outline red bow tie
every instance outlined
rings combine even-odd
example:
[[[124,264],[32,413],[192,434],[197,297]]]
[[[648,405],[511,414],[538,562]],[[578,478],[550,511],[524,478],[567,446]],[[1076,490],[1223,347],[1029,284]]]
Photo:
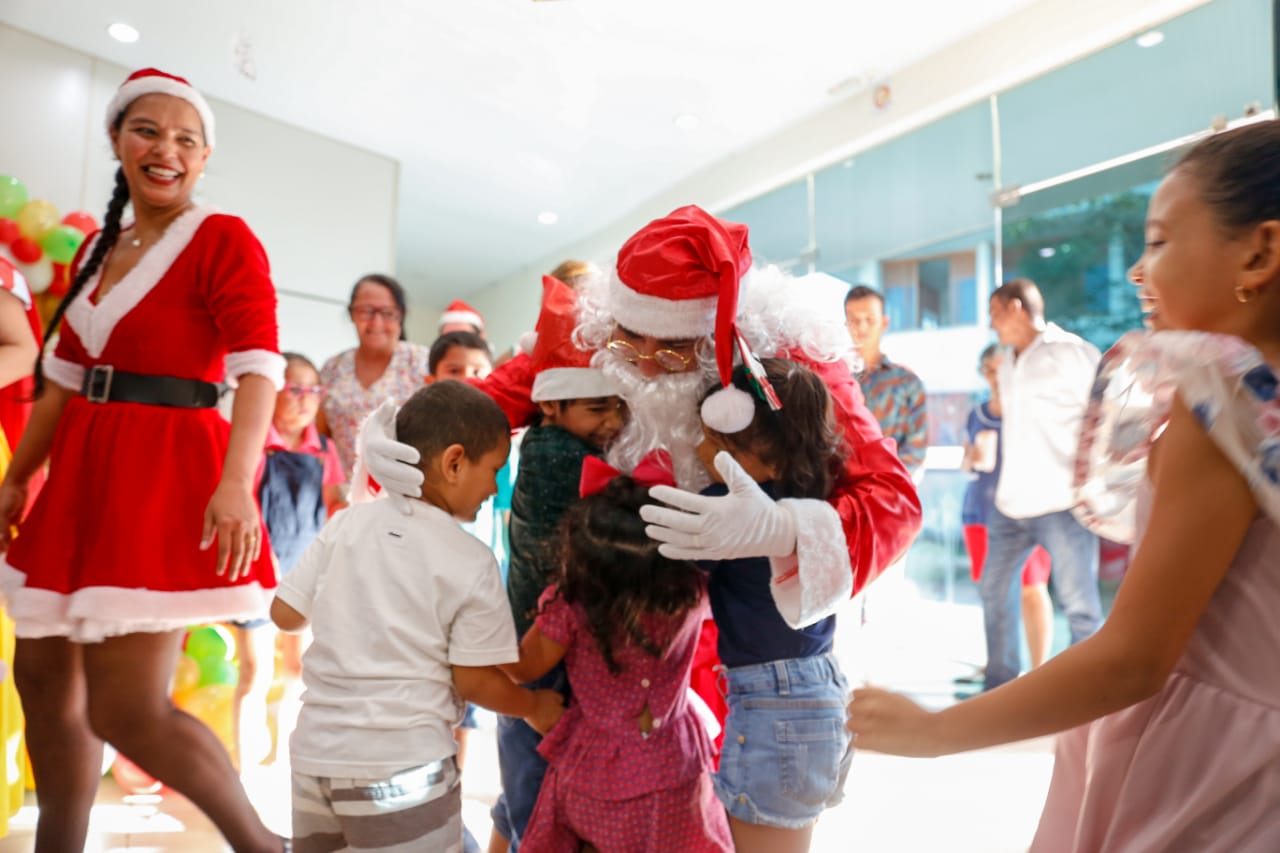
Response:
[[[644,486],[665,485],[675,486],[671,455],[666,450],[653,450],[639,461],[631,475],[637,482]],[[581,475],[579,492],[581,497],[586,497],[602,490],[611,481],[622,473],[598,457],[588,455],[584,460]]]

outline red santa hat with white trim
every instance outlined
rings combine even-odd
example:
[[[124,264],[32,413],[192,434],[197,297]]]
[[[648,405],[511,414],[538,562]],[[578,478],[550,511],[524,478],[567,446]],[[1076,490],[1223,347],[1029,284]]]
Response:
[[[119,118],[134,100],[147,94],[165,94],[185,100],[194,107],[202,123],[202,130],[206,146],[213,148],[215,144],[215,125],[213,112],[203,97],[186,79],[152,68],[145,68],[132,73],[118,89],[107,106],[105,125],[109,135]]]
[[[446,307],[439,321],[439,327],[443,327],[448,324],[461,323],[472,325],[481,334],[484,330],[484,321],[481,314],[462,300],[455,300]]]
[[[535,402],[575,399],[589,399],[618,395],[618,390],[601,369],[589,366],[593,353],[578,348],[573,340],[573,331],[577,324],[577,293],[553,276],[543,275],[543,299],[531,356],[532,367],[535,372],[531,398]]]
[[[731,382],[735,349],[747,350],[735,326],[740,282],[752,264],[747,226],[718,219],[693,204],[652,222],[631,237],[620,250],[608,294],[608,308],[615,321],[630,332],[666,339],[689,339],[714,336],[717,371],[723,387],[704,402],[702,414],[705,424],[727,435],[747,428],[754,416],[754,402]]]

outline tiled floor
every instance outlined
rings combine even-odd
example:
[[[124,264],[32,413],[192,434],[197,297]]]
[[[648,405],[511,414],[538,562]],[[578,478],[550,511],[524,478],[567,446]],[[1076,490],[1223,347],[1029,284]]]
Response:
[[[1025,850],[1035,826],[1052,767],[1051,744],[1044,740],[934,760],[902,759],[866,753],[855,757],[843,804],[825,813],[815,833],[814,853],[857,850],[861,853],[947,850],[956,853],[1002,853]],[[890,589],[872,602],[868,627],[856,629],[860,609],[855,601],[842,616],[837,648],[851,679],[863,678],[912,692],[925,703],[938,706],[952,702],[951,678],[969,672],[982,658],[981,614],[976,608],[918,602],[905,587],[896,592]],[[106,779],[95,807],[90,853],[155,852],[210,853],[227,849],[207,820],[179,796],[127,801],[110,779]],[[489,834],[488,805],[499,791],[492,728],[483,726],[472,735],[464,784],[464,819],[483,846]],[[251,792],[270,826],[287,832],[289,785],[282,766],[250,781]],[[0,853],[28,853],[32,850],[31,831],[35,818],[34,801],[15,819],[10,837],[0,840]]]

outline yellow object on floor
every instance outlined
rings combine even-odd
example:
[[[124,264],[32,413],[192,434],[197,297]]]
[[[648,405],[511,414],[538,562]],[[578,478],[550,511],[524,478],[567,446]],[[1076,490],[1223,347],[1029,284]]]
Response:
[[[27,781],[30,775],[24,740],[24,720],[19,699],[12,676],[15,644],[14,623],[0,606],[0,737],[3,741],[3,772],[0,778],[0,837],[7,835],[9,820],[22,806]],[[2,429],[0,429],[0,479],[5,474],[12,456],[11,449]]]

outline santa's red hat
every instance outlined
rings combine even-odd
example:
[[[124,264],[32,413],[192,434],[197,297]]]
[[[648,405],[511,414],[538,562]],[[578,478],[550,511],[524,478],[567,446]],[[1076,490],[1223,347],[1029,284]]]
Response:
[[[703,408],[704,421],[711,411],[710,426],[723,434],[737,432],[749,424],[754,412],[754,402],[731,383],[735,349],[741,345],[735,323],[740,281],[752,265],[747,226],[718,219],[692,204],[652,222],[631,237],[620,250],[609,292],[609,311],[616,322],[630,332],[666,339],[697,338],[714,335],[717,370],[724,389],[713,396],[716,402]]]
[[[454,300],[446,308],[439,321],[439,327],[454,323],[464,323],[474,326],[479,333],[484,331],[484,321],[481,314],[462,300]]]
[[[165,94],[185,100],[195,108],[201,120],[205,144],[212,149],[215,143],[215,124],[212,110],[197,90],[184,78],[169,74],[154,68],[145,68],[132,73],[119,88],[107,106],[105,124],[109,135],[119,118],[134,100],[147,94]]]
[[[552,276],[543,276],[543,298],[531,359],[535,375],[531,397],[534,402],[576,399],[589,399],[617,395],[618,391],[602,370],[590,366],[592,353],[579,349],[571,337],[577,322],[577,293]]]

